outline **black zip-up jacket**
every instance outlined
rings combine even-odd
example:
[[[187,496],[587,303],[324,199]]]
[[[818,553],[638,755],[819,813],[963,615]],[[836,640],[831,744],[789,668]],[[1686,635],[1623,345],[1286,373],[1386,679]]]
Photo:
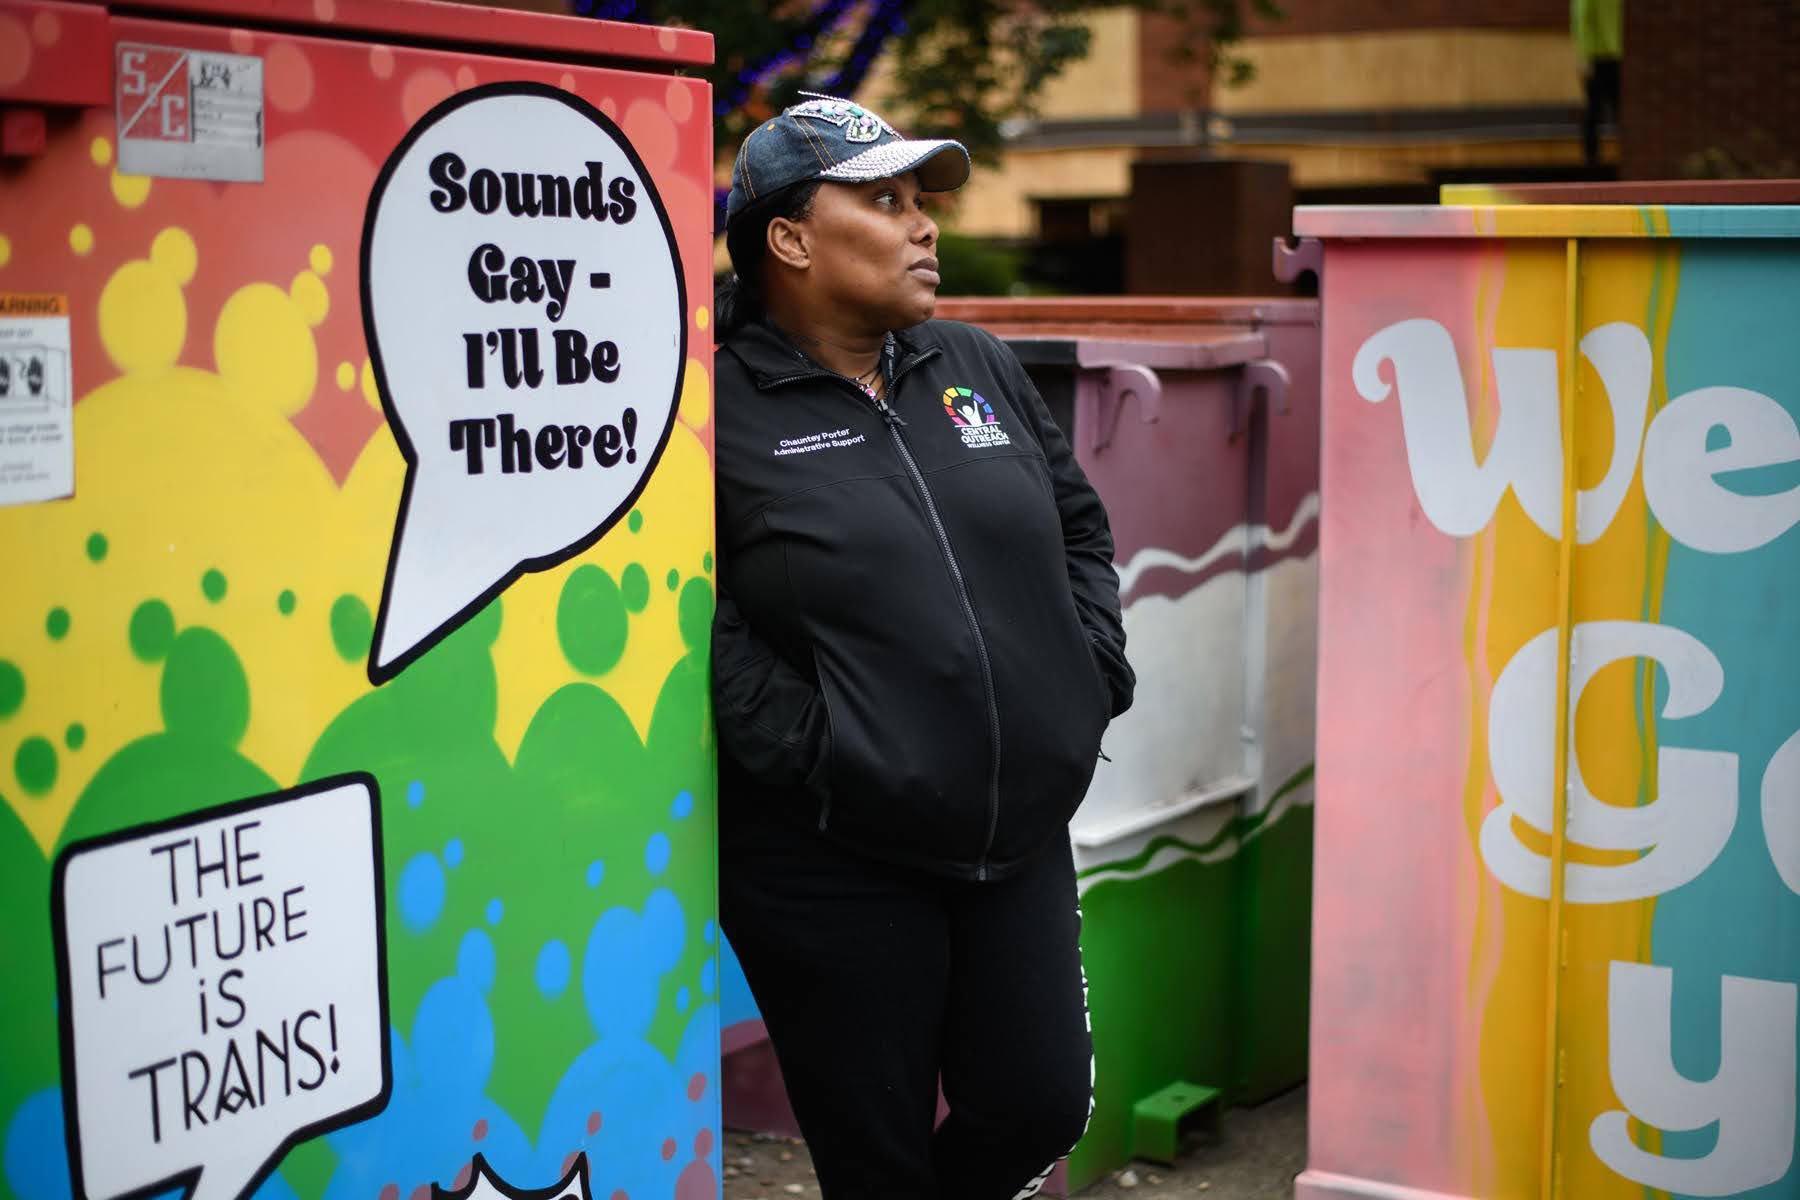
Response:
[[[748,324],[716,356],[719,589],[714,631],[714,691],[724,803],[774,805],[865,853],[958,877],[997,879],[1065,829],[1091,778],[1106,723],[1129,706],[1135,681],[1127,661],[1107,514],[1027,376],[1006,346],[979,328],[935,320],[895,336],[886,358],[890,382],[885,401],[875,402],[848,380],[814,365],[767,325]]]

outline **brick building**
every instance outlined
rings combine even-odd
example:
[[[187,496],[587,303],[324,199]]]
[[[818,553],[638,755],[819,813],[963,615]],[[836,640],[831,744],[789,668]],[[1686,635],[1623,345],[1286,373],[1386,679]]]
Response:
[[[1275,288],[1268,272],[1268,239],[1286,230],[1295,203],[1430,203],[1443,183],[1800,175],[1800,0],[1294,0],[1281,0],[1282,20],[1256,23],[1234,51],[1255,68],[1250,83],[1229,87],[1209,79],[1203,55],[1171,53],[1196,42],[1180,17],[1106,8],[1090,16],[1091,52],[1048,86],[1034,119],[1012,123],[999,164],[978,169],[947,223],[960,234],[1018,248],[1033,281],[1079,292],[1260,292]],[[1622,3],[1625,47],[1620,111],[1602,123],[1597,163],[1587,163],[1583,145],[1584,64],[1571,33],[1571,6]],[[860,97],[904,123],[879,64]],[[555,6],[568,0],[486,0]]]
[[[1621,174],[1627,178],[1673,178],[1685,176],[1800,176],[1800,4],[1792,0],[1720,0],[1715,4],[1684,3],[1680,0],[1626,0],[1626,46],[1621,125],[1627,132],[1622,144]]]
[[[1091,16],[1092,52],[1049,85],[1036,119],[1014,123],[999,165],[980,169],[958,199],[952,225],[959,233],[1020,248],[1036,280],[1079,291],[1262,291],[1272,286],[1266,271],[1268,237],[1286,230],[1293,203],[1433,202],[1441,183],[1800,176],[1800,0],[1281,0],[1282,20],[1255,23],[1236,51],[1256,69],[1247,86],[1217,86],[1193,53],[1194,34],[1179,17],[1108,8]],[[1622,4],[1625,49],[1618,119],[1603,122],[1597,166],[1585,162],[1583,64],[1570,31],[1572,6]],[[904,122],[878,65],[861,98]],[[480,3],[556,11],[572,9],[572,0],[473,0]],[[1171,228],[1213,230],[1208,238],[1169,237]]]
[[[1440,182],[1462,179],[1569,179],[1611,174],[1584,167],[1581,139],[1582,70],[1570,31],[1569,0],[1283,0],[1284,20],[1255,26],[1235,51],[1255,66],[1251,83],[1216,87],[1201,63],[1169,52],[1193,39],[1178,17],[1108,9],[1092,17],[1093,53],[1050,86],[1036,119],[1014,125],[1000,166],[979,171],[960,201],[954,226],[965,234],[1015,243],[1024,248],[1039,279],[1079,290],[1212,291],[1267,290],[1267,238],[1285,229],[1291,203],[1432,200]],[[1208,261],[1176,261],[1169,238],[1138,234],[1135,253],[1126,246],[1128,226],[1167,231],[1171,223],[1234,231],[1236,250],[1208,238]],[[1616,162],[1616,140],[1602,141],[1602,162]],[[880,80],[865,94],[881,105]]]

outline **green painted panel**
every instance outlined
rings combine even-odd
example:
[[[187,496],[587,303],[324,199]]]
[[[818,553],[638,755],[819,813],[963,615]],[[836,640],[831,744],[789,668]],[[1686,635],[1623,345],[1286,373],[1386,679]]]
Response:
[[[1249,842],[1242,855],[1244,886],[1241,989],[1242,1015],[1238,1041],[1241,1051],[1231,1096],[1234,1103],[1255,1104],[1297,1085],[1307,1077],[1308,1052],[1313,826],[1311,805],[1291,809],[1262,835]]]
[[[1191,858],[1142,879],[1098,884],[1083,896],[1083,946],[1096,1055],[1095,1110],[1086,1136],[1069,1159],[1070,1188],[1083,1186],[1129,1157],[1132,1104],[1178,1079],[1219,1087],[1231,1077],[1231,990],[1235,929],[1232,918],[1239,868],[1235,857],[1209,866]]]
[[[1186,847],[1196,855],[1137,878],[1107,877],[1122,868],[1147,866],[1148,854],[1084,873],[1092,882],[1083,896],[1083,949],[1096,1054],[1095,1110],[1087,1134],[1068,1161],[1069,1187],[1077,1190],[1130,1159],[1132,1105],[1179,1080],[1222,1089],[1229,1103],[1255,1102],[1297,1085],[1306,1074],[1313,812],[1306,804],[1286,809],[1265,826],[1259,818],[1236,820],[1206,847]],[[1278,790],[1277,795],[1309,782],[1310,770]],[[1203,863],[1199,853],[1227,856]],[[1184,845],[1172,839],[1158,839],[1161,846]]]

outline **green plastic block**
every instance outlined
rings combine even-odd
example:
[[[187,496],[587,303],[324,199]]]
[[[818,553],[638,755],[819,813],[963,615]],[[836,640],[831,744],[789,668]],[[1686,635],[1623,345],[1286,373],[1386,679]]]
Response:
[[[1164,1163],[1174,1163],[1182,1135],[1192,1130],[1203,1129],[1217,1135],[1222,1111],[1221,1089],[1177,1081],[1136,1102],[1132,1110],[1131,1152],[1133,1157]]]

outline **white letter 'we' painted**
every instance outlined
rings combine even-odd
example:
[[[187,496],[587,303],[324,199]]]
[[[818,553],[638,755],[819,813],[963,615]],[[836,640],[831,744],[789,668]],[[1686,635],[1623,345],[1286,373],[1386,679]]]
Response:
[[[1452,335],[1437,321],[1416,317],[1387,326],[1365,341],[1354,356],[1351,373],[1357,390],[1368,402],[1381,402],[1397,389],[1409,469],[1421,508],[1432,525],[1453,536],[1470,536],[1485,528],[1509,485],[1532,521],[1550,537],[1560,537],[1562,465],[1557,354],[1549,349],[1492,349],[1491,354],[1501,413],[1486,459],[1477,464],[1461,367]],[[1614,445],[1607,473],[1597,486],[1580,492],[1577,503],[1577,539],[1584,544],[1599,538],[1619,510],[1634,474],[1645,430],[1653,358],[1647,337],[1635,326],[1619,321],[1592,329],[1579,346],[1604,383],[1612,411]],[[1379,374],[1383,362],[1392,363],[1392,386]]]
[[[1609,980],[1609,1057],[1612,1086],[1627,1110],[1603,1113],[1590,1124],[1589,1141],[1596,1155],[1616,1173],[1648,1187],[1691,1196],[1725,1197],[1773,1184],[1786,1176],[1793,1161],[1796,1114],[1796,1015],[1800,990],[1795,984],[1729,976],[1722,977],[1719,1070],[1711,1080],[1699,1083],[1680,1075],[1671,1057],[1673,971],[1667,967],[1614,961]],[[1672,1158],[1648,1153],[1634,1142],[1627,1121],[1629,1116],[1666,1131],[1691,1131],[1718,1123],[1717,1145],[1700,1158]]]

